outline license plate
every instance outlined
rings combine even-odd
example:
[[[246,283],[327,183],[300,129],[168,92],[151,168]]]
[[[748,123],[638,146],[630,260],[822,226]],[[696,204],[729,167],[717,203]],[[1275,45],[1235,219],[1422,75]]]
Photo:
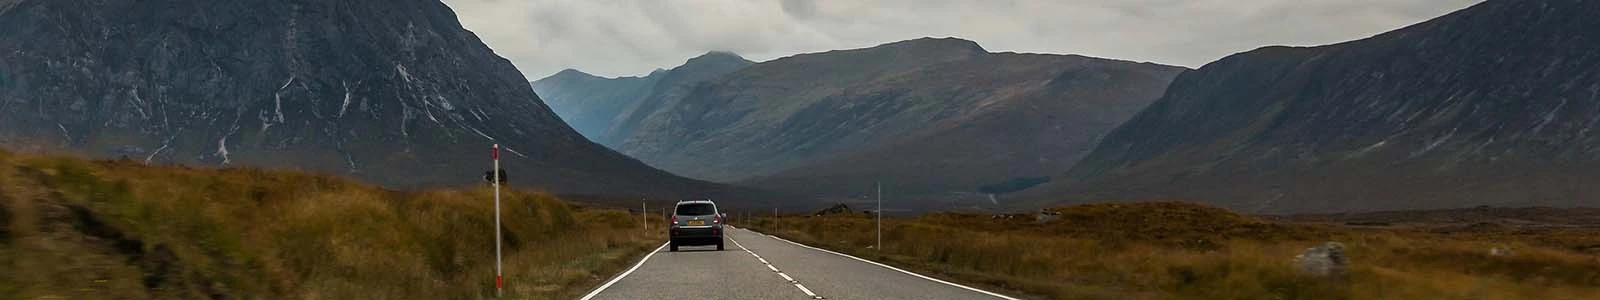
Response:
[[[691,226],[702,226],[706,223],[705,222],[704,220],[690,220],[686,223]]]

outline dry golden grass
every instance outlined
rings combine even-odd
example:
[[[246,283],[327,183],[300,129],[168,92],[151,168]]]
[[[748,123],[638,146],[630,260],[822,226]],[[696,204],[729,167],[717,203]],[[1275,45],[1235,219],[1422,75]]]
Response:
[[[867,248],[874,243],[872,219],[859,216],[795,217],[756,220],[749,226],[795,240],[946,277],[1039,298],[1068,299],[1600,299],[1600,255],[1580,251],[1556,241],[1588,242],[1577,233],[1553,230],[1543,234],[1442,234],[1410,229],[1355,229],[1336,226],[1269,222],[1219,209],[1179,203],[1087,205],[1061,208],[1062,220],[1037,225],[1031,220],[991,220],[988,215],[937,214],[909,219],[885,219],[882,251]],[[1298,274],[1291,259],[1305,249],[1329,240],[1346,244],[1351,263],[1348,276],[1338,281]],[[1493,257],[1487,250],[1496,246],[1511,246],[1513,255]],[[1589,237],[1600,233],[1589,229]]]
[[[390,191],[329,176],[250,169],[197,169],[182,167],[153,167],[125,161],[94,161],[57,157],[18,156],[0,151],[0,270],[0,299],[30,299],[55,297],[100,299],[207,298],[218,296],[253,299],[465,299],[492,296],[494,278],[493,201],[488,187],[407,192]],[[637,213],[572,206],[546,193],[514,190],[504,193],[505,270],[508,297],[542,299],[571,298],[662,242],[663,232],[642,232]]]

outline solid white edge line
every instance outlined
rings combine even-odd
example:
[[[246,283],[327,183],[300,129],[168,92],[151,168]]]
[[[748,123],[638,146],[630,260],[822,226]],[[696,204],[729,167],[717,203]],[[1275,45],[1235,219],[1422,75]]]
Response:
[[[976,292],[1003,299],[1012,300],[1020,300],[1020,299],[963,285],[950,282],[908,271],[884,264],[848,255],[825,249],[814,247],[791,241],[773,235],[767,234],[772,238],[802,247],[827,253],[849,258],[906,274],[927,280]],[[742,230],[755,232],[747,229],[740,229]]]
[[[781,276],[792,283],[796,281],[791,277],[787,275],[784,273],[780,272],[779,275]]]
[[[654,254],[658,253],[662,249],[668,246],[669,242],[663,244],[643,257],[639,262],[624,272],[584,296],[579,300],[589,300],[622,279],[626,277],[635,271],[651,258]]]

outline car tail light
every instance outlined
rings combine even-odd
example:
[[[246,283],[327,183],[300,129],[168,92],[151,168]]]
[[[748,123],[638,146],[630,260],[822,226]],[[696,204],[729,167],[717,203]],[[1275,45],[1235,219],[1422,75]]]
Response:
[[[671,223],[674,225],[678,224],[678,217],[675,215],[673,215],[671,219]]]
[[[720,215],[716,215],[715,217],[714,215],[713,223],[716,224],[720,224],[721,220],[722,219]]]

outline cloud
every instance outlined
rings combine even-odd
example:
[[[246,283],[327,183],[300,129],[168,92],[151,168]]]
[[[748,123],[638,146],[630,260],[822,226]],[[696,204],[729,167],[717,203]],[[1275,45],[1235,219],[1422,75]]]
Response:
[[[787,14],[795,17],[799,19],[808,19],[816,14],[816,9],[815,2],[808,0],[781,0],[783,10]]]
[[[530,79],[537,79],[570,67],[603,76],[641,75],[657,68],[670,68],[707,51],[728,50],[758,61],[804,53],[865,47],[920,37],[957,37],[973,40],[992,51],[1074,54],[1196,67],[1233,53],[1268,45],[1321,45],[1362,38],[1436,17],[1475,4],[1480,0],[444,0],[461,18],[464,25],[484,39],[499,54],[513,61]]]

